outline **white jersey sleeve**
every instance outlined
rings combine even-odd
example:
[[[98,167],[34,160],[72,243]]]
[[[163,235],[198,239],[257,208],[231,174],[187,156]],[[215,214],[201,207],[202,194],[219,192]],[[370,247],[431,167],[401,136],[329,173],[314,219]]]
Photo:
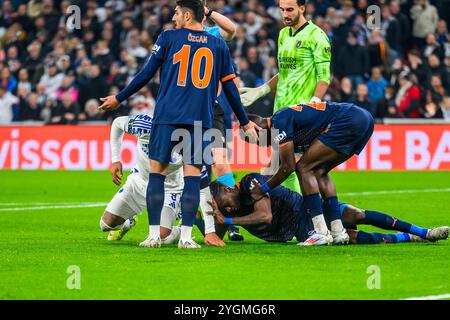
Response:
[[[112,163],[119,162],[120,160],[120,153],[126,124],[128,123],[129,117],[124,116],[126,117],[119,117],[114,120],[111,127],[110,139],[111,151],[111,157]]]

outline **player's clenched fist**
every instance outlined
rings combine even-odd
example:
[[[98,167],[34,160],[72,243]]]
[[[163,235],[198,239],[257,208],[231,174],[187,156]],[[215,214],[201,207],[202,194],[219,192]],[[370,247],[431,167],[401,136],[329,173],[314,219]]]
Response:
[[[97,109],[102,110],[113,110],[117,109],[120,105],[120,103],[115,96],[109,96],[105,98],[100,98],[100,102],[101,101],[104,103]]]

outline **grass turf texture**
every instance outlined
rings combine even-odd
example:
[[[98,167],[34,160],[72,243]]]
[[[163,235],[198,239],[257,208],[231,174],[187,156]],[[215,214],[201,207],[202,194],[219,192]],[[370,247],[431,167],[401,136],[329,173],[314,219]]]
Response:
[[[18,172],[0,171],[0,180],[3,186],[0,196],[0,218],[1,232],[0,253],[0,299],[393,299],[450,293],[449,260],[450,240],[435,244],[413,243],[394,245],[378,245],[299,248],[293,242],[286,244],[267,244],[245,233],[244,243],[228,243],[226,248],[204,247],[200,250],[180,250],[173,246],[164,247],[159,250],[145,249],[136,246],[147,236],[147,216],[142,214],[139,224],[120,242],[106,242],[107,234],[99,232],[98,223],[104,208],[48,209],[41,210],[5,211],[4,208],[40,206],[32,203],[108,202],[117,189],[111,184],[108,172]],[[337,172],[332,174],[340,193],[386,190],[420,189],[415,193],[382,195],[340,196],[342,200],[359,207],[387,212],[422,226],[449,225],[450,194],[446,192],[422,193],[421,189],[449,188],[450,172]],[[81,290],[70,290],[66,288],[67,267],[75,264],[81,268]],[[366,283],[368,278],[367,267],[375,264],[381,268],[381,290],[368,290]],[[196,230],[196,239],[202,242],[201,234]],[[23,203],[23,205],[7,205],[7,203]],[[365,226],[363,230],[376,230]]]

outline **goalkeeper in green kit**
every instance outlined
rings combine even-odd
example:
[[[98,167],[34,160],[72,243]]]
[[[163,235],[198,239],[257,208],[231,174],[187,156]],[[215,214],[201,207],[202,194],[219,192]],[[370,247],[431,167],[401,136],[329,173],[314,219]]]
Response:
[[[291,105],[308,102],[320,102],[326,93],[330,82],[331,45],[327,35],[317,26],[310,21],[306,20],[304,16],[306,0],[280,0],[279,5],[285,27],[280,32],[278,42],[278,57],[279,73],[264,85],[256,88],[240,88],[241,99],[244,106],[249,106],[257,100],[273,91],[276,93],[274,112]],[[300,185],[294,172],[282,185],[300,194]]]

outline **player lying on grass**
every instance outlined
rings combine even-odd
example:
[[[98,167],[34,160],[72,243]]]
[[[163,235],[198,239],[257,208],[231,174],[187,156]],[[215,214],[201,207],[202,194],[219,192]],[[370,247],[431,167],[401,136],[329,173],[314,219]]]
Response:
[[[136,215],[140,214],[146,205],[146,192],[149,173],[148,146],[152,124],[152,117],[148,115],[140,115],[133,117],[120,117],[115,119],[111,129],[112,179],[115,184],[121,186],[123,174],[120,153],[124,132],[137,137],[137,162],[125,184],[114,197],[107,207],[100,221],[100,229],[105,232],[109,231],[108,240],[121,240],[124,236],[137,222]],[[183,176],[181,156],[175,155],[169,168],[169,173],[165,182],[165,200],[161,215],[161,228],[160,233],[162,244],[178,243],[180,236],[180,228],[172,228],[174,222],[180,213],[180,203],[183,187]],[[215,234],[213,218],[205,217],[206,232],[205,239],[205,244],[221,246],[225,244]],[[201,206],[204,212],[211,210],[207,202],[211,197],[206,183],[201,190]],[[146,248],[148,242],[144,241],[139,245]]]
[[[369,112],[353,104],[341,103],[322,102],[316,103],[299,104],[282,109],[267,119],[256,116],[249,117],[261,127],[267,130],[259,132],[260,140],[272,141],[279,154],[280,166],[275,174],[266,182],[262,186],[256,185],[252,192],[252,197],[256,200],[260,199],[273,188],[281,184],[292,172],[296,171],[304,197],[303,204],[306,211],[311,215],[315,232],[300,245],[324,245],[332,243],[339,244],[348,243],[349,237],[339,218],[339,208],[336,188],[328,173],[334,168],[344,162],[352,156],[361,152],[367,143],[374,130],[374,121]],[[295,152],[304,153],[300,160],[296,163]],[[328,229],[325,218],[330,221],[331,235]],[[325,206],[321,206],[324,198]]]
[[[299,243],[305,240],[314,229],[311,217],[303,211],[304,199],[301,195],[282,186],[278,186],[270,190],[268,194],[258,200],[253,199],[252,192],[256,185],[266,183],[269,178],[252,172],[243,178],[237,188],[230,188],[218,182],[211,183],[210,188],[214,199],[212,205],[216,222],[217,235],[222,238],[227,225],[233,223],[241,226],[256,237],[269,242],[282,242],[291,241],[295,236]],[[430,229],[419,227],[386,214],[380,212],[360,209],[344,203],[339,204],[340,211],[339,216],[347,229],[352,244],[366,244],[432,241],[447,239],[450,227],[441,227]],[[395,230],[401,232],[396,234],[369,233],[357,230],[356,226],[361,224],[371,225],[386,230]]]

